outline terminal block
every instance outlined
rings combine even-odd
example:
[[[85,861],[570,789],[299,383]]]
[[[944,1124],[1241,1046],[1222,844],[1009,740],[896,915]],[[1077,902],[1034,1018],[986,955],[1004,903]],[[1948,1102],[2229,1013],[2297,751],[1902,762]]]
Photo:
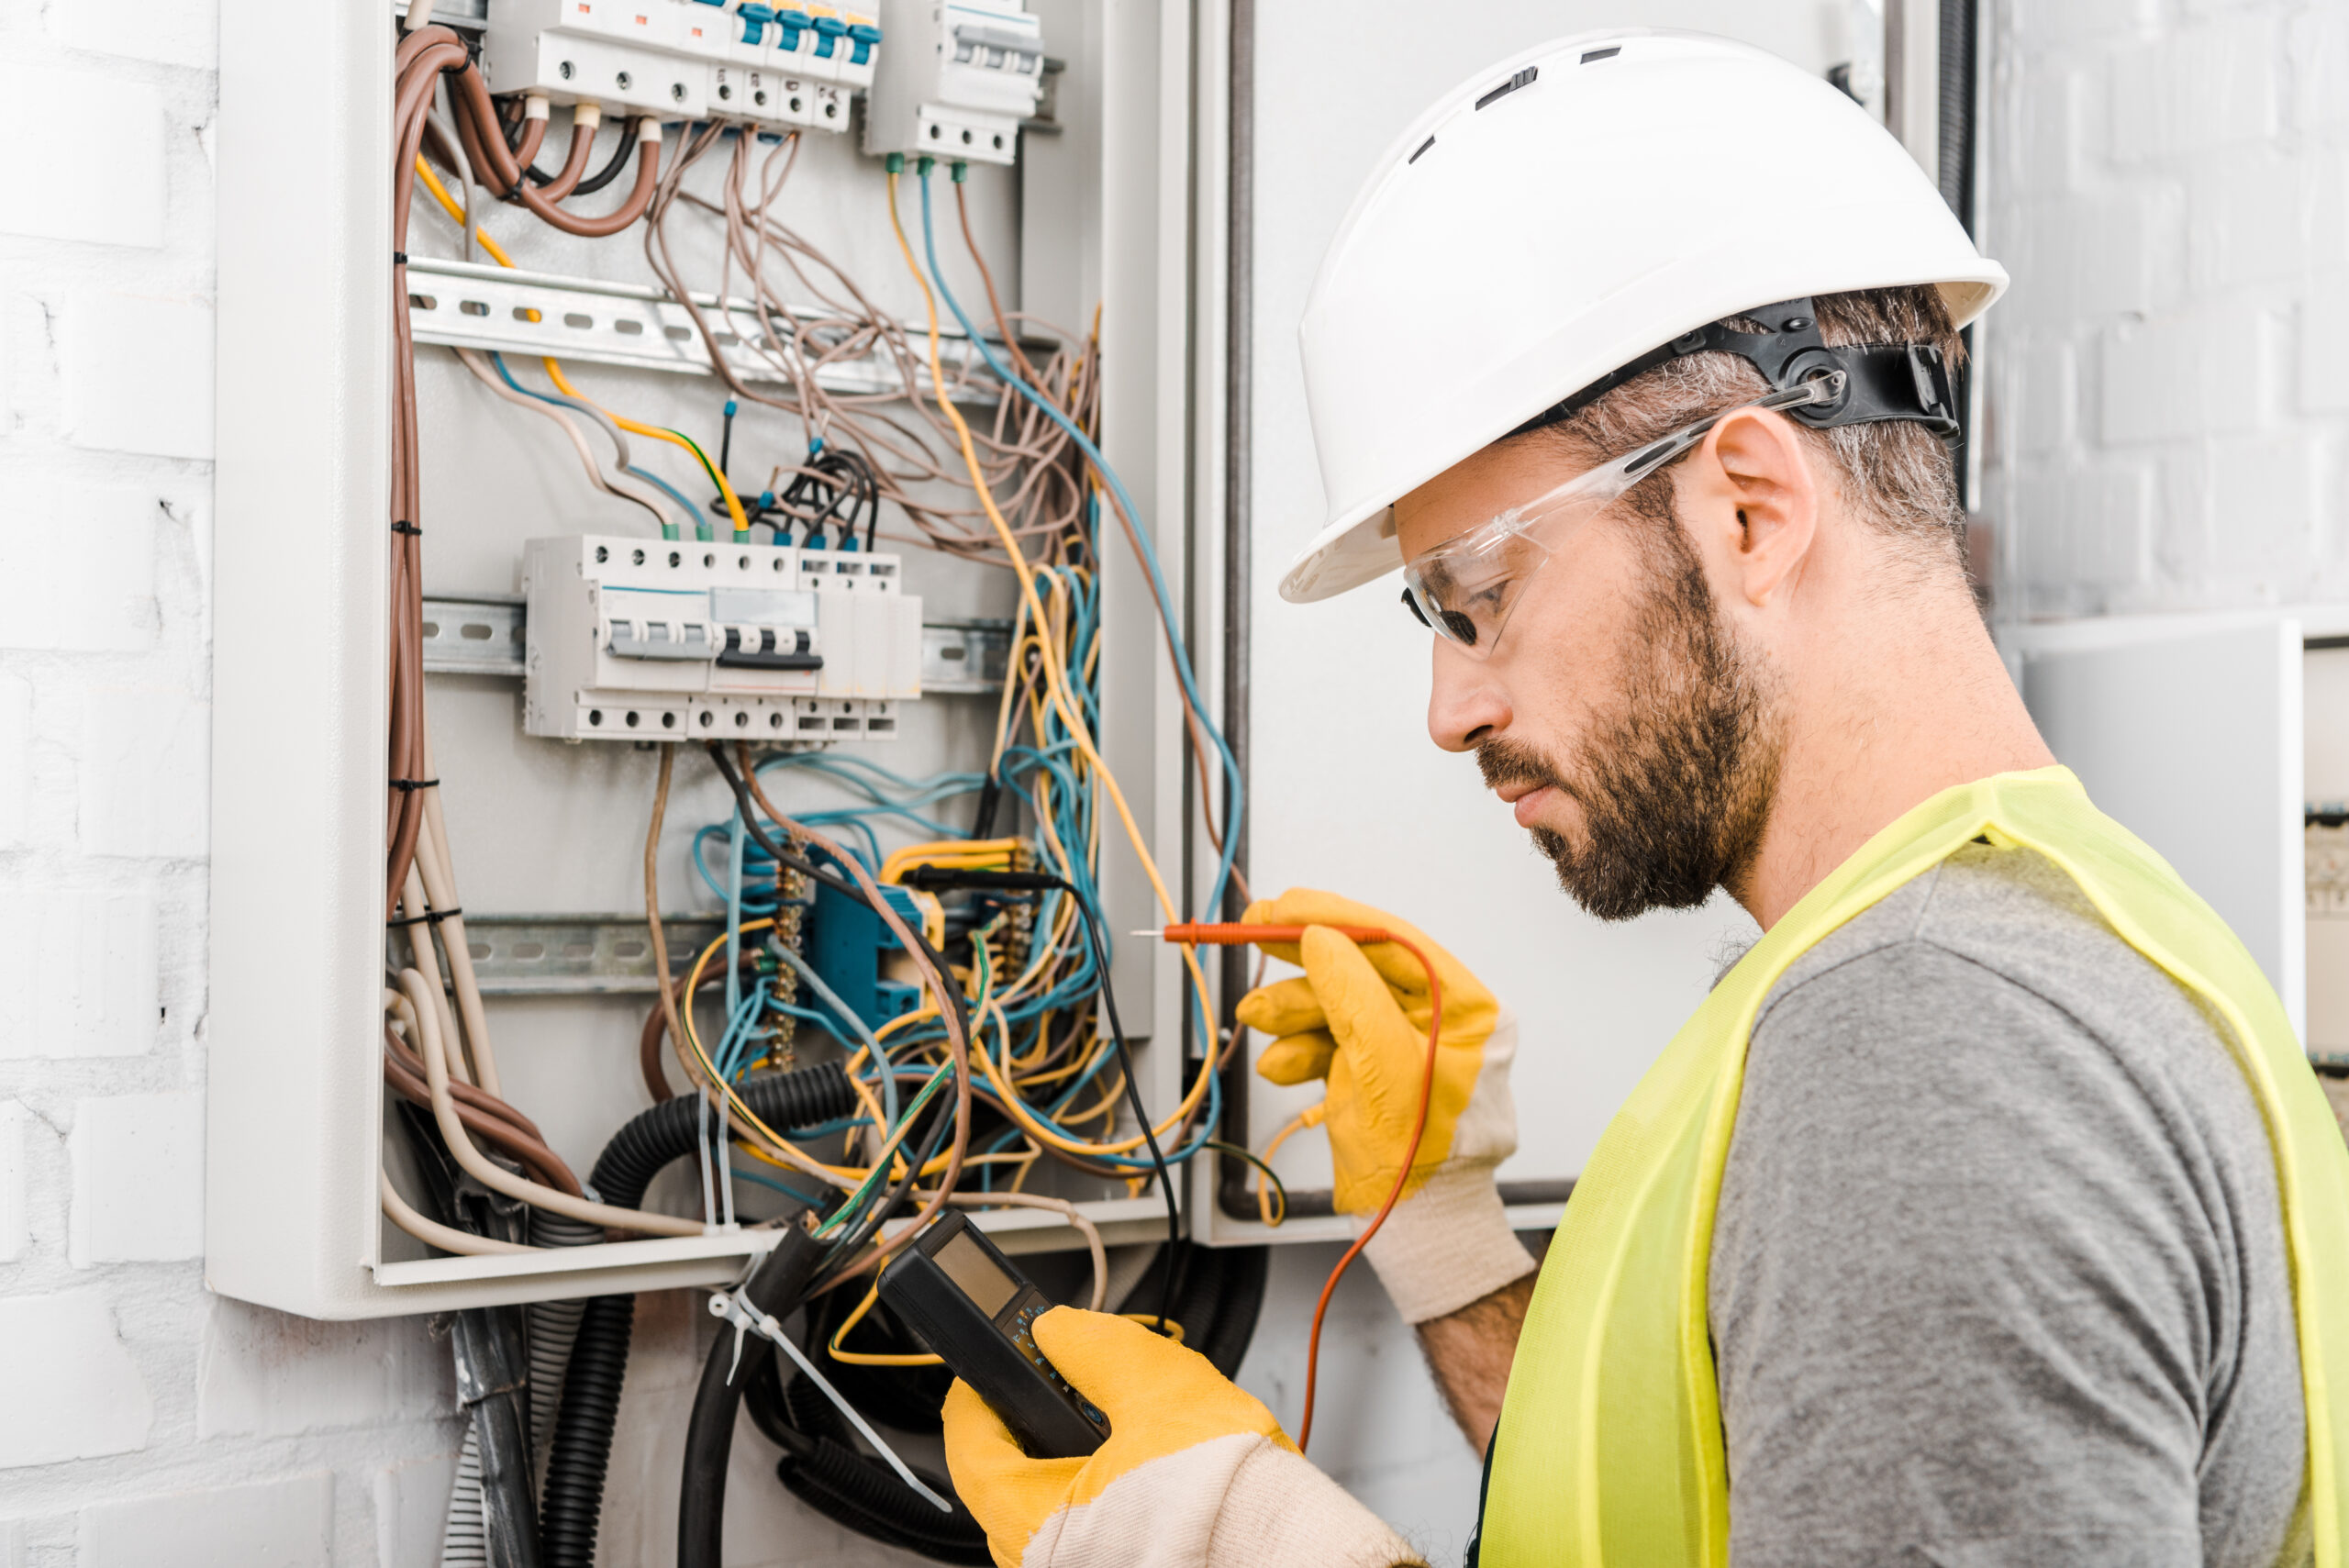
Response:
[[[769,743],[895,739],[900,703],[920,697],[921,600],[905,593],[898,556],[862,551],[616,536],[566,536],[529,541],[522,585],[528,603],[524,728],[528,734],[565,740],[695,740],[727,739]]]
[[[655,114],[668,119],[718,117],[776,131],[798,128],[846,131],[851,119],[849,96],[873,82],[884,33],[876,17],[827,6],[766,4],[759,0],[497,0],[485,35],[484,66],[493,94],[530,93],[562,104],[595,103],[612,114]]]
[[[1041,23],[1016,0],[886,0],[882,17],[890,41],[867,96],[863,149],[869,154],[928,154],[944,161],[1015,163],[1020,123],[1034,113],[1042,91],[1044,56]]]

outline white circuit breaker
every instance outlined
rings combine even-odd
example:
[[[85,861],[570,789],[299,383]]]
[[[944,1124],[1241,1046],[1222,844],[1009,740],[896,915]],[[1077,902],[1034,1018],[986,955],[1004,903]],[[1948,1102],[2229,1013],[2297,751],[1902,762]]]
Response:
[[[1041,23],[1017,0],[886,0],[882,16],[890,44],[867,95],[863,146],[868,154],[927,154],[945,160],[1009,164],[1016,161],[1019,125],[1035,111],[1042,91],[1044,56]]]
[[[901,559],[892,554],[622,536],[567,536],[532,539],[526,546],[523,589],[527,601],[525,731],[564,740],[800,741],[895,739],[899,702],[920,697],[921,599],[904,592]]]
[[[850,122],[850,95],[873,83],[884,33],[876,17],[831,6],[765,4],[756,0],[499,0],[491,9],[483,65],[493,94],[534,93],[558,103],[593,102],[614,113],[651,113],[668,118],[719,117],[776,129],[805,128],[846,131]]]

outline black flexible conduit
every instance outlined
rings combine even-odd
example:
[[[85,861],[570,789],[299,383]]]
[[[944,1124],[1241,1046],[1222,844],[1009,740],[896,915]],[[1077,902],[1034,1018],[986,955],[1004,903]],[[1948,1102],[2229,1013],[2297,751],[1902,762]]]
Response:
[[[798,1499],[830,1519],[880,1542],[942,1562],[982,1568],[992,1562],[985,1532],[954,1496],[950,1479],[921,1469],[924,1480],[957,1504],[952,1516],[943,1515],[905,1485],[883,1462],[860,1452],[847,1426],[822,1394],[779,1362],[762,1357],[756,1375],[735,1380],[748,1385],[745,1404],[759,1430],[782,1450],[776,1475]],[[1227,1376],[1234,1375],[1250,1342],[1261,1310],[1270,1262],[1268,1248],[1209,1249],[1185,1242],[1173,1312],[1189,1343]],[[1168,1260],[1164,1248],[1118,1306],[1124,1312],[1145,1312],[1157,1307]],[[839,1382],[869,1418],[897,1426],[912,1418],[908,1413],[877,1409],[852,1388],[856,1368],[842,1368]],[[885,1348],[919,1350],[909,1339],[892,1345],[885,1308],[859,1329]],[[818,1302],[809,1307],[808,1340],[826,1339],[839,1314]],[[711,1568],[718,1561],[713,1555],[680,1557],[681,1568]],[[934,1407],[924,1427],[938,1429]],[[722,1462],[715,1479],[723,1485]]]
[[[632,1334],[633,1296],[593,1297],[583,1314],[555,1421],[550,1460],[540,1496],[540,1532],[547,1568],[594,1568],[603,1492]],[[632,1118],[608,1143],[593,1169],[589,1183],[602,1202],[621,1207],[639,1207],[654,1175],[667,1163],[695,1153],[701,1129],[702,1106],[697,1096],[686,1095],[661,1103]],[[782,1073],[754,1074],[736,1084],[736,1091],[760,1118],[775,1129],[805,1128],[854,1114],[855,1094],[841,1065],[833,1062]]]

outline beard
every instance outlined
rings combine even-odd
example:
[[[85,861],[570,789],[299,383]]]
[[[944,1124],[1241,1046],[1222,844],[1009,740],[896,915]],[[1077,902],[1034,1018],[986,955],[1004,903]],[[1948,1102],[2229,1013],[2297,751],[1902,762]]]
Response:
[[[1477,747],[1477,761],[1488,788],[1514,783],[1553,786],[1582,804],[1585,842],[1541,827],[1531,830],[1534,846],[1553,862],[1560,886],[1590,915],[1619,922],[1657,908],[1695,908],[1723,884],[1735,888],[1757,851],[1776,792],[1784,739],[1763,670],[1719,616],[1699,562],[1674,526],[1664,541],[1670,562],[1658,562],[1634,622],[1622,697],[1613,710],[1595,717],[1579,767],[1567,769],[1528,743],[1498,737]]]

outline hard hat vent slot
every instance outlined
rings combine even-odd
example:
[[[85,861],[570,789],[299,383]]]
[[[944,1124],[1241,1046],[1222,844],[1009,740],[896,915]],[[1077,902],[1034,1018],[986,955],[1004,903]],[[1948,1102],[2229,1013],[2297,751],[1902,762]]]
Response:
[[[1475,108],[1479,111],[1509,94],[1534,82],[1538,76],[1538,67],[1527,66],[1515,72],[1508,81],[1480,96],[1475,102]]]
[[[1585,65],[1615,57],[1620,53],[1620,46],[1610,46],[1586,51],[1580,55],[1578,63]]]
[[[1428,150],[1433,146],[1436,139],[1431,135],[1425,139],[1410,155],[1407,161],[1407,166],[1416,162]]]

